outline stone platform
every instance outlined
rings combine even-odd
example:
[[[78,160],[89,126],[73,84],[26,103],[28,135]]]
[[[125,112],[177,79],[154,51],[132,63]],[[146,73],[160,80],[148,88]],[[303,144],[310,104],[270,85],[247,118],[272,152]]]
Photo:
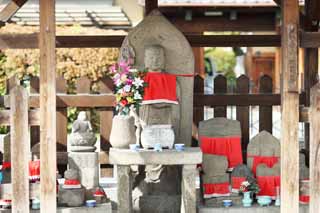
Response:
[[[199,175],[195,165],[202,163],[202,153],[200,148],[187,148],[183,151],[169,150],[164,150],[161,152],[156,152],[152,150],[145,150],[143,149],[136,151],[128,149],[121,149],[111,148],[109,154],[110,163],[117,166],[118,198],[118,211],[122,213],[133,213],[132,202],[132,184],[133,178],[130,166],[135,165],[182,165],[182,181],[181,185],[182,189],[181,204],[181,212],[188,213],[196,213],[196,176]]]
[[[112,209],[110,201],[109,203],[103,204],[100,205],[94,208],[82,207],[71,207],[73,208],[67,207],[62,207],[57,209],[57,213],[112,213]],[[11,210],[0,210],[1,213],[11,213]],[[30,213],[40,213],[40,210],[30,210]]]
[[[249,213],[280,213],[280,207],[273,206],[263,207],[260,206],[256,204],[255,204],[251,207],[236,206],[228,207],[222,207],[224,206],[218,207],[211,207],[201,206],[201,204],[198,208],[198,212],[201,213],[213,213],[211,212],[220,213],[244,213],[242,212]],[[309,211],[308,205],[300,205],[299,213],[308,213]]]

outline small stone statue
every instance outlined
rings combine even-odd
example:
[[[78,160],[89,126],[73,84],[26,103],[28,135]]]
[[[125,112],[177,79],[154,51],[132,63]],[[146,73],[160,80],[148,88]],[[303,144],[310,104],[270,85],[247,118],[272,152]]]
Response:
[[[84,111],[80,111],[76,121],[73,123],[72,127],[72,131],[70,139],[71,147],[71,151],[76,152],[91,152],[95,151],[96,147],[94,146],[96,142],[96,137],[94,133],[92,131],[92,127],[90,121],[88,121],[86,112]]]
[[[85,189],[81,184],[79,180],[80,178],[78,171],[73,169],[68,169],[70,170],[65,171],[64,175],[65,177],[65,181],[63,185],[59,186],[58,197],[58,204],[61,206],[76,207],[81,206],[84,204],[85,198],[85,194],[86,190]]]

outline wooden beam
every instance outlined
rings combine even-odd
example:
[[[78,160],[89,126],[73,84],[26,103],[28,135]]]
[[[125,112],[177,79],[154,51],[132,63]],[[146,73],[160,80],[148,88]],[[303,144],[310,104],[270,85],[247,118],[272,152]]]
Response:
[[[0,12],[0,20],[3,22],[7,22],[27,1],[28,0],[11,0]]]
[[[302,31],[300,34],[300,38],[301,42],[300,41],[300,46],[306,48],[319,48],[320,46],[320,32],[306,32]]]
[[[11,95],[11,99],[10,124],[11,129],[10,133],[11,137],[11,160],[12,168],[11,166],[12,196],[12,211],[17,213],[22,212],[29,213],[29,165],[28,167],[30,148],[29,130],[28,121],[28,93],[26,89],[21,86],[17,86],[10,91]]]
[[[190,35],[186,34],[186,37],[191,45],[191,46],[196,47],[228,47],[235,46],[260,47],[275,47],[280,46],[281,40],[280,35]],[[56,36],[56,48],[103,48],[120,47],[125,37],[126,36]],[[38,48],[38,36],[35,34],[21,34],[19,35],[0,35],[0,49],[33,49]]]
[[[320,130],[319,132],[320,124],[320,84],[318,83],[312,88],[311,93],[311,97],[310,120],[311,131],[310,150],[310,158],[309,162],[310,174],[310,206],[309,204],[310,213],[318,213],[320,208],[320,160],[319,162],[320,154],[320,149],[319,151],[320,143]]]
[[[281,93],[282,105],[281,111],[282,117],[281,154],[281,213],[299,213],[299,146],[298,133],[299,111],[298,64],[298,43],[299,15],[299,4],[298,0],[282,0],[282,67],[282,89]]]
[[[158,8],[158,0],[145,0],[145,14],[147,15],[153,10]]]
[[[222,106],[272,106],[281,105],[281,95],[279,94],[215,94],[211,95],[195,94],[194,99],[194,107],[198,107],[209,106],[213,107]],[[301,94],[300,95],[300,104],[304,104],[305,98],[305,94],[303,93]]]
[[[185,17],[168,17],[169,20],[181,31],[185,33],[191,32],[220,31],[250,31],[248,32],[257,31],[274,31],[276,24],[276,14],[274,13],[260,14],[262,15],[246,13],[244,14],[239,14],[236,20],[230,20],[230,15],[226,15],[213,17],[209,16],[194,17],[189,21],[185,20]]]
[[[40,59],[40,165],[41,169],[40,178],[40,197],[41,213],[56,213],[56,170],[57,166],[56,155],[56,82],[56,64],[55,47],[56,43],[55,38],[55,0],[40,0],[40,32],[39,37]]]
[[[308,19],[312,21],[311,22],[315,21],[315,23],[319,23],[320,17],[320,12],[319,14],[320,8],[320,1],[318,0],[305,0],[305,14],[310,18]]]

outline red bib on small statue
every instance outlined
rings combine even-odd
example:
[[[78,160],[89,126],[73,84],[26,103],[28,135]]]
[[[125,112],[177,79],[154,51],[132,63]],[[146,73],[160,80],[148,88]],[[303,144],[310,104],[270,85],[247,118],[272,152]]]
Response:
[[[176,75],[160,72],[148,72],[145,77],[144,80],[148,85],[145,87],[144,92],[144,96],[142,104],[168,103],[177,104],[178,104],[176,90]]]

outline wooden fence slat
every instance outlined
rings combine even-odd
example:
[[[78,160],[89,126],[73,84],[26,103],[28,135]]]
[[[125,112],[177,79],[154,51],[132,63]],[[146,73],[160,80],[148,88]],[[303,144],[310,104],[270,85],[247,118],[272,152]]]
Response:
[[[104,111],[106,110],[100,112],[100,144],[101,150],[106,151],[108,151],[111,146],[109,140],[112,125],[113,111],[113,110]],[[100,94],[107,93],[113,93],[113,83],[111,78],[107,77],[106,77],[102,79],[101,79],[98,84],[99,84],[99,92]]]
[[[199,122],[203,120],[204,118],[204,107],[202,106],[198,107],[194,106],[193,109],[193,123],[198,127]],[[204,80],[200,75],[196,75],[194,79],[194,94],[204,94]]]
[[[246,158],[247,146],[249,142],[249,106],[237,106],[236,111],[236,117],[238,121],[240,121],[242,135],[241,139],[242,151],[244,162],[246,162]],[[244,75],[241,75],[238,79],[237,77],[236,86],[236,92],[242,94],[248,94],[250,91],[250,81],[248,77]]]
[[[222,94],[227,93],[227,81],[226,77],[222,75],[218,75],[214,80],[214,94]],[[226,106],[218,106],[214,108],[214,117],[226,117],[227,110]]]
[[[261,131],[265,130],[272,134],[272,106],[260,106],[259,109],[259,131]],[[260,93],[264,93],[263,94],[267,93],[272,94],[273,87],[272,83],[272,79],[271,77],[267,75],[263,75],[260,79],[259,89]]]
[[[25,88],[21,86],[17,86],[10,91],[11,103],[10,121],[11,125],[11,146],[11,171],[12,179],[11,177],[12,185],[12,212],[17,213],[29,213],[29,165],[28,167],[30,149],[28,121],[28,93]]]
[[[40,142],[40,127],[38,126],[31,126],[30,132],[31,142],[31,147],[32,147],[36,144]],[[39,77],[35,76],[32,76],[30,80],[30,87],[31,85],[30,92],[32,94],[39,94],[39,85],[40,87]]]
[[[311,90],[311,97],[310,120],[310,148],[310,158],[309,162],[310,176],[310,204],[309,209],[310,207],[310,213],[318,213],[320,208],[320,160],[319,162],[320,156],[320,130],[319,132],[320,126],[320,85],[318,82]]]
[[[68,134],[67,130],[68,126],[67,109],[67,106],[63,108],[57,108],[56,116],[57,121],[56,125],[57,129],[56,135],[57,143],[57,152],[67,152],[67,140]],[[58,76],[56,79],[56,89],[57,93],[62,93],[66,94],[67,92],[67,83],[63,76]],[[67,168],[67,165],[62,165],[58,163],[58,168],[59,174],[64,174],[64,172]]]
[[[100,118],[100,147],[101,151],[103,151],[108,152],[111,146],[109,139],[111,131],[113,115],[113,109],[109,109],[111,110],[104,110],[99,112]],[[111,78],[107,77],[105,77],[100,80],[98,84],[99,88],[99,92],[100,94],[107,93],[113,93],[113,88],[114,86]],[[108,177],[113,176],[113,170],[112,165],[109,169],[109,167],[101,167],[100,171],[101,173],[101,177]]]

